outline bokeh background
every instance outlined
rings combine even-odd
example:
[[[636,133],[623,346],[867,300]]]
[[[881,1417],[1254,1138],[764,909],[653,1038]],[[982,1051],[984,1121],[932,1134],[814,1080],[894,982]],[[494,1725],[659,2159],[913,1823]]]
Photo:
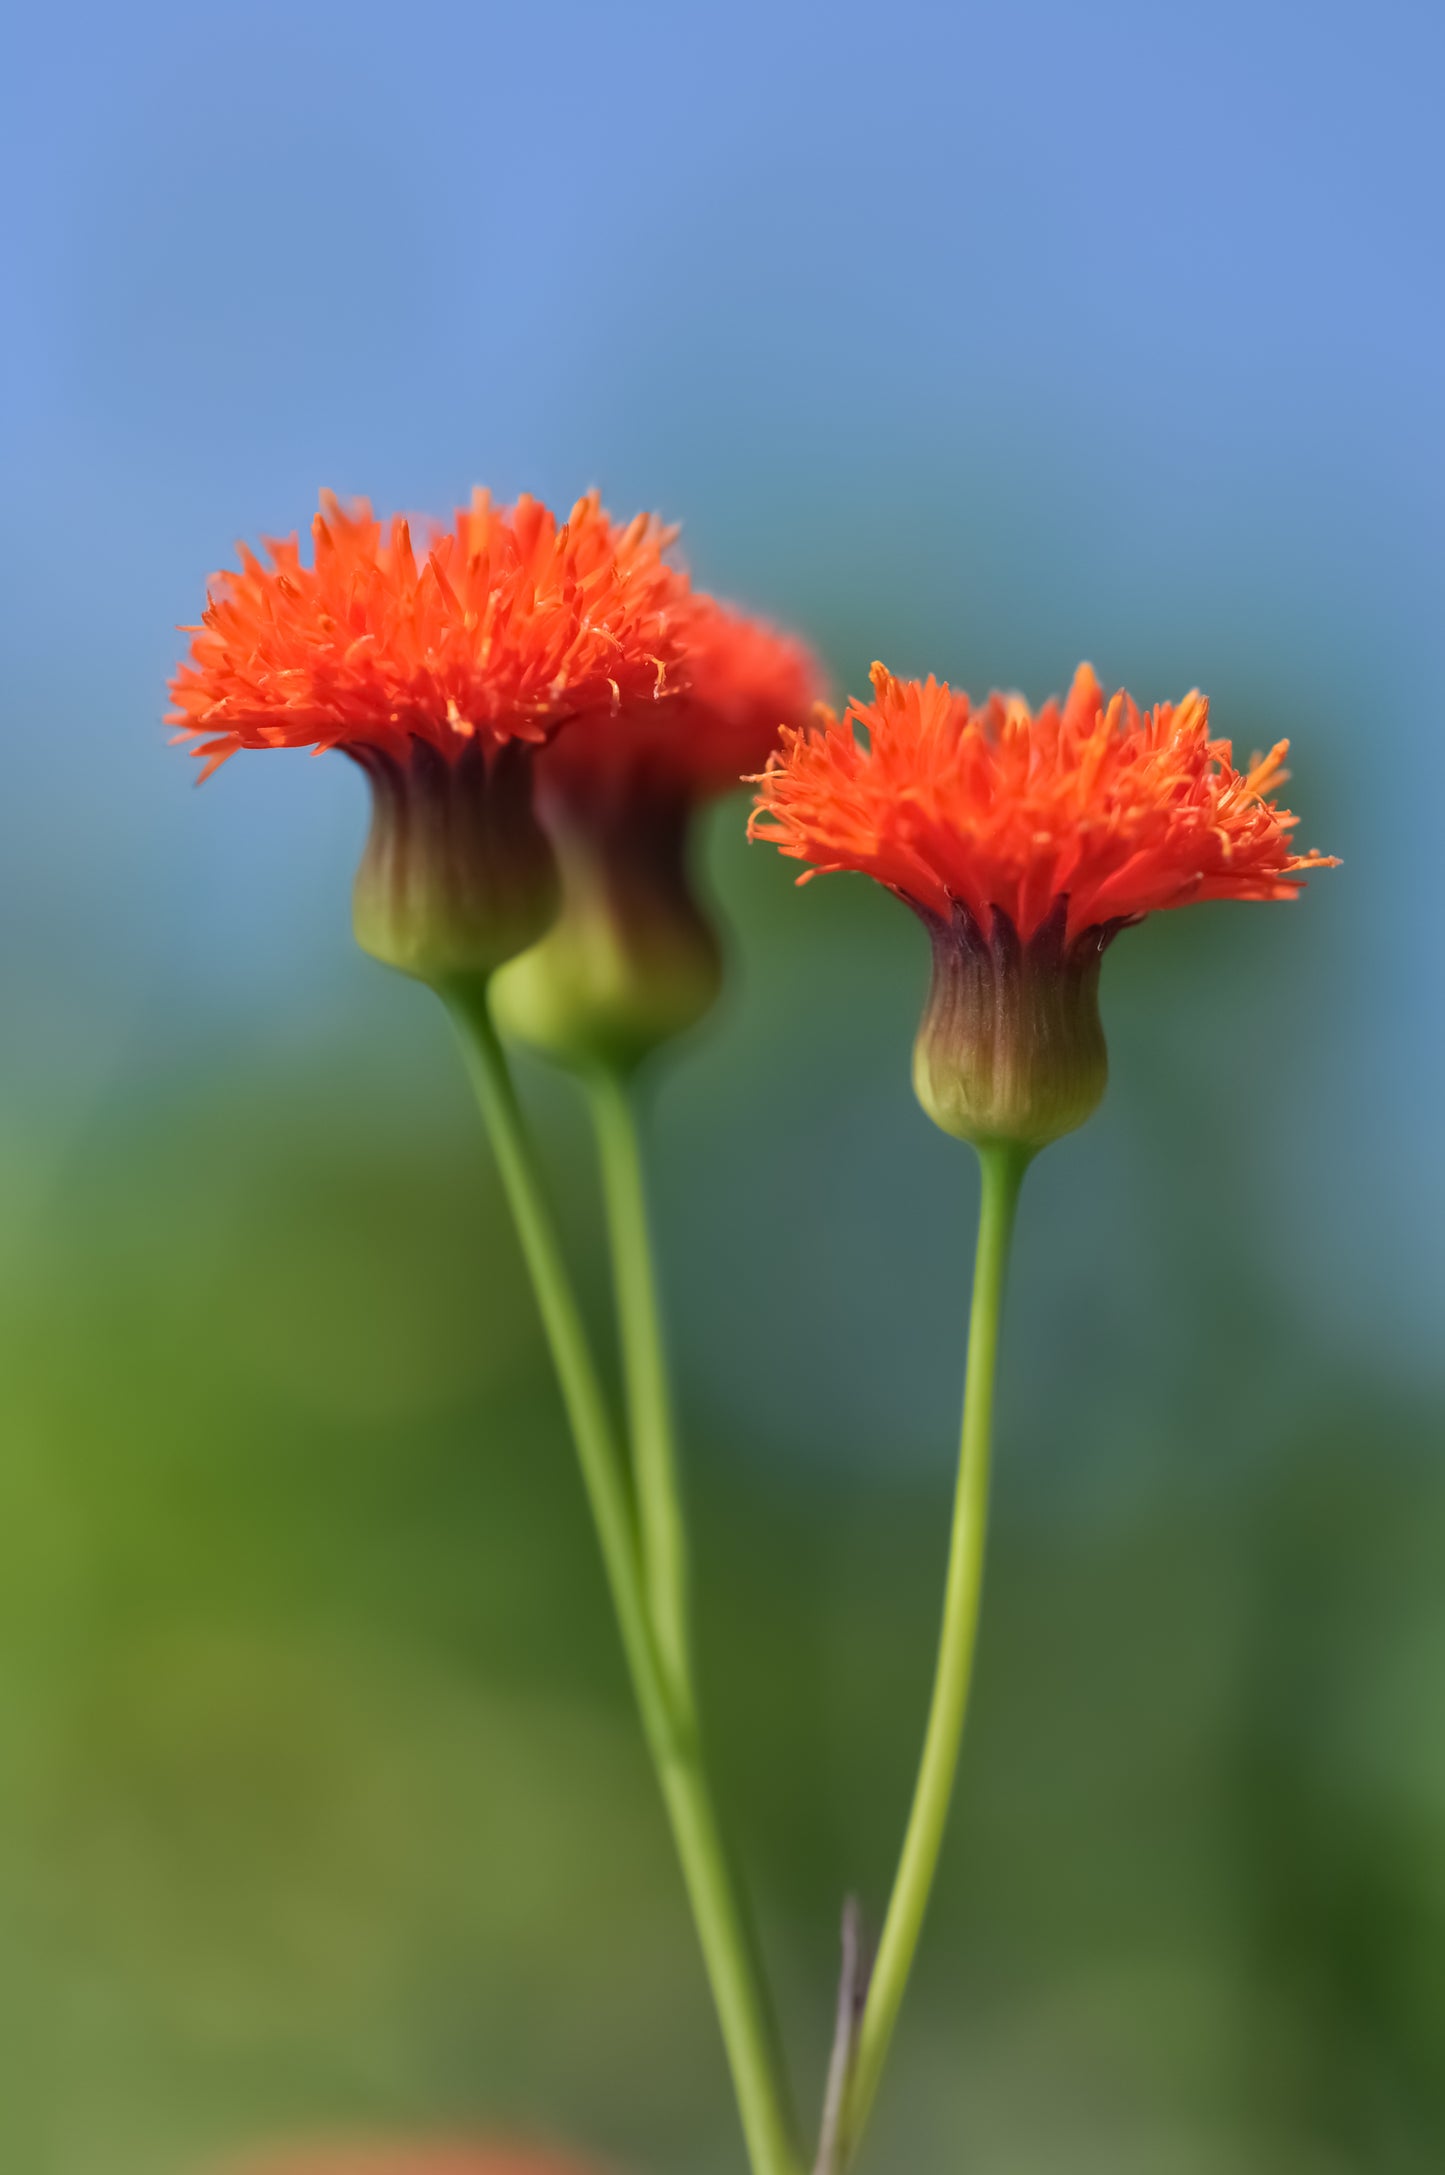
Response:
[[[1292,736],[1303,837],[1345,857],[1297,906],[1164,916],[1116,947],[1104,978],[1115,1080],[1103,1115],[1030,1179],[1007,1337],[996,1532],[977,1705],[959,1812],[869,2165],[999,2175],[1409,2175],[1445,2159],[1445,1129],[1441,1125],[1442,23],[1431,5],[762,5],[82,5],[12,23],[3,91],[3,763],[0,796],[0,2164],[20,2175],[178,2175],[269,2134],[503,2124],[585,2142],[641,2175],[723,2175],[741,2164],[723,2069],[530,1305],[439,1008],[355,952],[347,913],[364,793],[343,761],[241,759],[199,793],[160,725],[165,677],[234,538],[305,527],[318,485],[444,512],[476,481],[678,516],[699,577],[808,631],[848,689],[871,661],[1044,695],[1084,656],[1150,701],[1200,683],[1244,751]],[[884,1898],[921,1724],[945,1539],[974,1195],[971,1162],[917,1113],[906,1076],[925,948],[905,913],[861,882],[795,890],[730,805],[705,841],[737,964],[726,1007],[655,1084],[654,1176],[700,1533],[702,1631],[723,1766],[810,2106],[824,2059],[840,1896]],[[595,1187],[570,1094],[529,1070],[571,1236],[600,1301]]]

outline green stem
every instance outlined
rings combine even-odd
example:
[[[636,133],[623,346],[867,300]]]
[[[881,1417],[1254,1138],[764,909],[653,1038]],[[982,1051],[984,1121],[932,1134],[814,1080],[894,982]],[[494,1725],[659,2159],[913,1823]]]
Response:
[[[597,1069],[587,1077],[607,1210],[645,1574],[652,1624],[675,1695],[693,1704],[690,1653],[687,1550],[667,1367],[663,1346],[635,1106],[628,1077],[615,1069]]]
[[[905,1837],[868,1994],[844,2115],[845,2158],[856,2149],[871,2111],[909,1977],[943,1841],[968,1704],[981,1598],[988,1500],[992,1413],[1003,1288],[1015,1211],[1028,1153],[1003,1144],[981,1149],[982,1194],[970,1320],[959,1468],[939,1651],[921,1762]]]
[[[532,1280],[578,1453],[635,1693],[678,1850],[719,2017],[754,2175],[799,2175],[800,2163],[779,2054],[744,1914],[740,1910],[712,1799],[691,1706],[672,1695],[649,1618],[632,1504],[608,1406],[569,1277],[529,1135],[481,981],[456,981],[439,990],[454,1019]]]

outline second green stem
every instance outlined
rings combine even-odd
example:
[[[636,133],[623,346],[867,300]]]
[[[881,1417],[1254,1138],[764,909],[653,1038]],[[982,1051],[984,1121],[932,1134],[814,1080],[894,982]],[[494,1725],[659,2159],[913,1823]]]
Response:
[[[650,1619],[675,1710],[685,1718],[699,1772],[706,1772],[706,1754],[692,1653],[687,1532],[633,1083],[626,1071],[598,1067],[587,1075],[587,1086],[598,1147],[613,1268],[646,1596]],[[740,1882],[729,1876],[734,1933],[746,1952],[755,2006],[753,2023],[766,2037],[777,2077],[783,2078],[785,2068],[761,1955]]]
[[[606,1204],[648,1600],[656,1637],[675,1694],[695,1707],[690,1650],[688,1549],[675,1444],[671,1396],[663,1342],[635,1108],[630,1081],[622,1072],[598,1068],[587,1079]]]

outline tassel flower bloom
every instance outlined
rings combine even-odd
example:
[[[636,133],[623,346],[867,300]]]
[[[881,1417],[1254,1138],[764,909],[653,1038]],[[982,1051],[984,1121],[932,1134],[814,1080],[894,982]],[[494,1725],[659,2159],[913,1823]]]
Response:
[[[538,756],[538,807],[557,854],[562,884],[562,910],[542,941],[508,967],[497,983],[498,1012],[509,1031],[564,1063],[632,1068],[656,1046],[695,1023],[712,1004],[721,980],[721,958],[716,934],[694,891],[688,865],[692,818],[699,805],[735,787],[778,746],[780,729],[798,726],[812,712],[821,683],[817,664],[803,643],[699,593],[680,622],[682,691],[646,709],[634,705],[592,725],[568,727]]]
[[[689,585],[664,555],[672,533],[646,515],[619,529],[591,495],[579,501],[565,524],[530,496],[505,510],[479,490],[418,560],[406,518],[380,523],[362,499],[349,512],[328,492],[313,523],[313,564],[303,565],[297,538],[266,542],[269,567],[242,545],[240,571],[216,575],[189,657],[172,680],[173,722],[210,771],[243,747],[369,748],[405,760],[415,739],[454,759],[474,738],[544,740],[565,719],[649,699],[663,689],[677,649],[668,629]]]
[[[187,661],[173,678],[171,721],[209,773],[240,749],[339,748],[365,769],[373,790],[373,822],[353,901],[358,939],[373,954],[426,980],[489,971],[537,938],[556,908],[556,869],[532,811],[532,753],[559,729],[646,708],[672,692],[680,654],[676,627],[691,589],[666,555],[672,534],[646,515],[620,528],[590,495],[562,522],[531,497],[502,509],[481,492],[418,554],[406,519],[379,522],[364,499],[349,510],[324,493],[307,566],[295,537],[266,544],[267,564],[242,546],[240,570],[215,576]]]
[[[926,1109],[946,1129],[978,1142],[1009,1138],[1031,1149],[1084,1121],[1104,1091],[1106,1063],[1096,997],[1101,955],[1119,930],[1151,913],[1210,898],[1291,899],[1305,871],[1333,863],[1292,849],[1296,818],[1270,798],[1283,780],[1284,741],[1246,770],[1236,768],[1229,743],[1211,736],[1207,701],[1197,692],[1144,714],[1124,691],[1106,698],[1090,667],[1080,667],[1067,698],[1032,713],[1019,697],[994,694],[980,706],[939,681],[902,681],[875,664],[871,704],[852,703],[841,721],[826,711],[819,727],[788,732],[761,776],[749,833],[812,865],[803,876],[848,869],[871,875],[911,906],[931,932],[934,980],[915,1056],[915,1080]]]

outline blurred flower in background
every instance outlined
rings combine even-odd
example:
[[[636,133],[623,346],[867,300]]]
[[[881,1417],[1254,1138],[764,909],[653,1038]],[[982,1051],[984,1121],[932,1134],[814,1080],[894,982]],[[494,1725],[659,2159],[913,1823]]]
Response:
[[[362,2142],[290,2148],[235,2163],[220,2175],[600,2175],[595,2165],[532,2146],[482,2141],[473,2142],[420,2141]]]
[[[557,855],[562,887],[562,912],[538,945],[508,966],[497,983],[498,1014],[505,1030],[564,1063],[634,1068],[652,1051],[705,1017],[723,986],[722,947],[711,916],[697,896],[698,818],[710,802],[737,791],[744,776],[767,761],[782,731],[806,720],[822,690],[822,671],[803,643],[702,594],[693,598],[682,634],[688,691],[677,700],[621,711],[603,730],[567,726],[538,760],[538,806]]]

